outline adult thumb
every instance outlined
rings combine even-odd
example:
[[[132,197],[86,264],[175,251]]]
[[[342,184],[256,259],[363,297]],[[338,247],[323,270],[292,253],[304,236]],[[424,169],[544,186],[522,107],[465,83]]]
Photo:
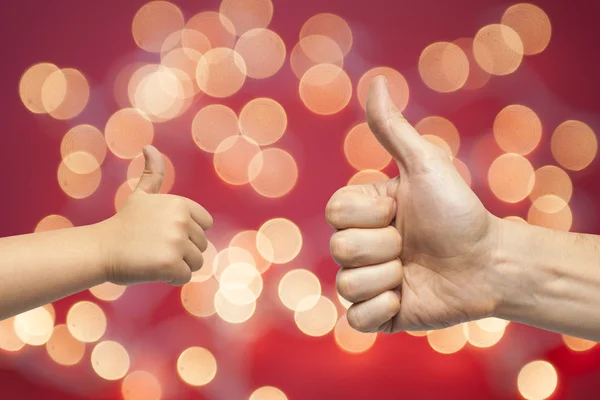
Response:
[[[378,76],[372,80],[370,85],[366,108],[367,112],[367,121],[370,129],[379,141],[396,161],[399,165],[407,169],[415,162],[422,160],[427,147],[425,141],[415,129],[404,117],[394,104],[389,94],[386,79],[382,76]]]
[[[154,194],[159,193],[164,180],[165,168],[164,160],[162,155],[154,146],[148,145],[142,149],[145,161],[145,167],[142,175],[135,190],[150,194]]]

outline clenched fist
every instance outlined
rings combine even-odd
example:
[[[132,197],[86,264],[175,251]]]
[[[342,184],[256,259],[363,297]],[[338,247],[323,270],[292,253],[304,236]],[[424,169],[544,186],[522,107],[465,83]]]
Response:
[[[426,330],[442,328],[470,320],[491,316],[501,300],[496,289],[497,273],[488,267],[497,236],[499,220],[487,211],[477,197],[463,180],[444,151],[426,140],[411,126],[393,104],[389,96],[385,79],[380,76],[372,81],[367,104],[367,122],[379,141],[394,158],[399,168],[399,177],[374,184],[344,187],[334,194],[327,205],[326,214],[329,223],[338,230],[331,238],[331,252],[335,261],[342,267],[337,276],[337,285],[340,295],[354,304],[349,308],[347,316],[351,326],[360,331],[376,331],[393,332],[409,330]]]
[[[213,221],[209,213],[200,205],[189,199],[172,195],[158,194],[164,179],[164,164],[163,157],[155,147],[147,146],[144,150],[145,170],[136,188],[116,215],[101,223],[103,235],[100,239],[107,258],[105,263],[107,279],[111,282],[123,285],[154,281],[161,281],[176,285],[181,285],[189,281],[193,272],[199,270],[203,264],[202,252],[208,247],[204,231],[211,228]]]

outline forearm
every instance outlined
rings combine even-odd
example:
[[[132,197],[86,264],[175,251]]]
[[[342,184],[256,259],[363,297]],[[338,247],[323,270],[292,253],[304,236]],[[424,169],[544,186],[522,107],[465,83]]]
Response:
[[[59,299],[102,283],[105,281],[102,246],[97,231],[102,225],[94,225],[4,238],[0,239],[0,320]]]
[[[502,301],[498,308],[497,316],[506,319],[569,335],[600,341],[600,236],[555,231],[516,222],[500,221],[498,248],[492,256],[494,268],[502,293]]]

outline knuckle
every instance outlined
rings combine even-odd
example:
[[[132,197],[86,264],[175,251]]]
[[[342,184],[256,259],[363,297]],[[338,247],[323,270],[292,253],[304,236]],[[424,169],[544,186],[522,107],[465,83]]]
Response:
[[[332,236],[330,246],[331,253],[334,259],[340,264],[344,265],[353,263],[359,255],[360,250],[358,246],[344,234],[342,232],[338,232]]]
[[[350,326],[354,329],[360,332],[367,332],[369,331],[364,323],[364,317],[361,312],[359,307],[353,306],[348,309],[346,318]]]
[[[181,258],[177,251],[170,250],[162,251],[160,256],[157,257],[157,263],[159,267],[164,269],[173,268],[177,266],[181,262]]]
[[[383,314],[389,319],[396,315],[400,310],[400,302],[399,298],[397,294],[390,290],[382,294],[380,303],[382,308]]]
[[[343,220],[344,207],[343,203],[339,197],[334,195],[327,205],[326,208],[326,217],[328,222],[331,226],[335,228],[341,226],[342,226]]]
[[[354,286],[352,281],[353,281],[348,271],[340,270],[337,275],[336,280],[336,286],[338,293],[348,301],[352,302],[356,295]]]

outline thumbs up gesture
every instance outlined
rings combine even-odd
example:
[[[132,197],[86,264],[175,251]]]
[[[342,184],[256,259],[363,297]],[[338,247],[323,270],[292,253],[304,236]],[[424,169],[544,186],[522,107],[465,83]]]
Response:
[[[163,157],[157,149],[151,146],[143,148],[145,160],[145,169],[136,188],[116,215],[101,223],[102,236],[99,240],[105,249],[106,258],[105,263],[107,280],[117,284],[131,284],[155,281],[161,281],[176,285],[181,285],[190,281],[192,272],[199,270],[203,263],[202,252],[208,247],[204,231],[212,227],[212,217],[203,207],[189,199],[172,195],[158,194],[163,183],[165,167]]]
[[[387,333],[410,330],[426,330],[442,328],[470,320],[492,316],[500,301],[498,290],[500,273],[492,269],[492,260],[496,246],[499,220],[486,210],[477,197],[463,180],[444,151],[426,140],[410,125],[391,101],[384,77],[378,77],[371,83],[367,107],[367,121],[372,132],[396,161],[399,171],[399,177],[374,184],[344,187],[334,194],[327,205],[326,214],[328,221],[337,231],[331,238],[331,252],[335,261],[342,267],[337,276],[337,285],[340,295],[354,304],[348,310],[347,317],[351,327],[364,332],[382,331]]]

